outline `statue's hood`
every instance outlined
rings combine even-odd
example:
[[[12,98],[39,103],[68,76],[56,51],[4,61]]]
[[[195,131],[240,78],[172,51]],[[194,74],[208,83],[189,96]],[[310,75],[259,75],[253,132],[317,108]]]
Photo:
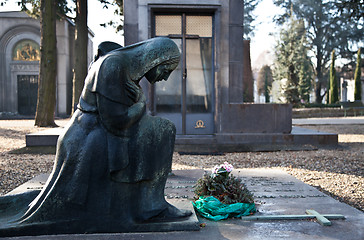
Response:
[[[131,45],[114,50],[109,54],[115,54],[119,55],[121,53],[123,59],[128,62],[128,66],[131,66],[128,70],[130,78],[135,81],[141,79],[148,71],[157,66],[161,64],[171,62],[169,61],[178,62],[180,57],[180,52],[175,42],[168,38],[164,37],[157,37]]]

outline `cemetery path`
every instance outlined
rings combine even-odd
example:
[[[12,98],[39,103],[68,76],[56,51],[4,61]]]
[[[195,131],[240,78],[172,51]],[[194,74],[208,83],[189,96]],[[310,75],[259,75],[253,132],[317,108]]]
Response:
[[[320,149],[313,151],[292,151],[258,152],[227,153],[223,155],[181,155],[175,152],[173,160],[173,169],[212,169],[215,165],[227,161],[237,168],[280,168],[302,181],[313,186],[337,199],[346,203],[364,212],[364,123],[355,124],[321,124],[299,125],[302,127],[327,132],[339,134],[339,147],[335,149]],[[15,154],[8,151],[25,147],[25,134],[45,130],[34,126],[34,120],[0,120],[0,195],[4,194],[41,173],[49,173],[53,166],[54,154]],[[58,125],[63,126],[67,123],[67,119],[55,120]]]

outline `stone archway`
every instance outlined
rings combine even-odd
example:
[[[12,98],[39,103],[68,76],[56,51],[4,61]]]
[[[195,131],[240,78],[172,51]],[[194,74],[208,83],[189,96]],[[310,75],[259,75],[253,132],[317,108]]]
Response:
[[[39,72],[39,61],[28,61],[13,59],[13,50],[18,43],[24,40],[30,40],[39,45],[40,43],[40,29],[33,26],[22,25],[11,29],[4,34],[0,39],[0,83],[1,94],[0,95],[0,111],[9,112],[19,112],[18,105],[18,76],[22,76],[26,75],[31,76],[38,76]]]
[[[13,82],[16,81],[17,85],[17,112],[22,115],[35,115],[37,102],[38,82],[38,78],[40,55],[40,48],[39,44],[32,40],[28,39],[24,39],[17,42],[13,48],[12,53],[12,61],[10,65],[11,71],[11,78]]]

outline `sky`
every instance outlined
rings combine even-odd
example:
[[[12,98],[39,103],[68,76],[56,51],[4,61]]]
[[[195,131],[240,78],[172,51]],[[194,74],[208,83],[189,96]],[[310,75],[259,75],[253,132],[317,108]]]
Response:
[[[279,31],[279,27],[273,22],[274,15],[275,15],[281,11],[278,7],[274,5],[272,0],[262,0],[262,2],[258,5],[253,14],[257,17],[256,21],[253,23],[258,23],[254,32],[256,34],[251,39],[251,61],[253,65],[261,53],[268,51],[272,51],[274,46],[276,42],[276,36]]]
[[[278,29],[273,22],[273,17],[280,9],[274,5],[272,0],[263,0],[257,7],[254,13],[257,18],[255,23],[259,23],[256,28],[255,35],[251,40],[251,59],[253,64],[261,53],[272,49],[276,40],[275,40],[274,36],[270,35],[271,32],[278,32]],[[100,23],[108,22],[114,18],[113,9],[105,9],[102,4],[100,4],[98,0],[88,0],[88,25],[95,35],[93,39],[94,46],[94,50],[96,50],[98,44],[103,41],[112,41],[120,43],[124,46],[124,39],[120,32],[115,34],[115,30],[111,27],[104,28],[100,26]],[[0,7],[0,11],[16,11],[20,10],[14,0],[7,2],[6,6]],[[91,17],[96,16],[98,17]]]

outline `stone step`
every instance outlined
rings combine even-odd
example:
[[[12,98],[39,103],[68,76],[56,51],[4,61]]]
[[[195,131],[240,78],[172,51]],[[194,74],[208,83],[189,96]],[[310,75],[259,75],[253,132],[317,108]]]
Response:
[[[290,150],[309,150],[316,149],[323,146],[337,146],[338,142],[338,135],[330,133],[320,132],[313,130],[297,127],[292,127],[292,132],[287,134],[277,133],[251,133],[229,134],[201,135],[177,135],[175,145],[175,151],[185,153],[208,153],[231,152],[256,151],[267,151]],[[64,129],[62,128],[54,128],[26,135],[26,147],[47,146],[55,146],[57,142],[58,137]]]

